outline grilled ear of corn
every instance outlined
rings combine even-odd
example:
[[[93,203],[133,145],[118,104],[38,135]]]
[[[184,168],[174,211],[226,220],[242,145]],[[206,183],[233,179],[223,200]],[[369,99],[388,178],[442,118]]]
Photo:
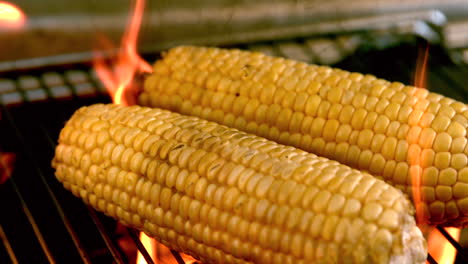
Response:
[[[424,263],[427,254],[425,241],[414,220],[412,206],[402,192],[368,174],[294,148],[285,146],[211,122],[166,111],[136,106],[124,107],[113,105],[95,105],[79,109],[67,123],[61,132],[53,163],[58,180],[76,195],[95,208],[129,225],[144,231],[169,247],[190,254],[206,263]]]
[[[382,80],[370,75],[363,75],[323,66],[311,65],[286,59],[269,57],[262,54],[245,51],[183,46],[172,49],[154,65],[154,74],[147,78],[144,89],[139,98],[139,104],[168,109],[189,115],[197,116],[264,137],[280,143],[293,146],[346,164],[354,168],[367,171],[411,195],[414,184],[421,185],[422,211],[430,223],[435,224],[459,226],[468,223],[468,150],[467,139],[468,109],[465,104],[422,89]]]

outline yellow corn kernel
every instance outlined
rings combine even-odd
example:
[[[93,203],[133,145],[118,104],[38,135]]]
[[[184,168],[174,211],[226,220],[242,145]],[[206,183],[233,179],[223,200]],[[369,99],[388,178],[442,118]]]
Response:
[[[65,187],[94,207],[130,226],[142,230],[168,246],[187,253],[206,263],[313,263],[332,257],[334,262],[350,261],[354,263],[369,262],[382,263],[392,258],[411,263],[424,263],[427,255],[423,234],[416,228],[411,204],[404,194],[371,175],[297,149],[280,145],[240,131],[203,120],[166,111],[135,106],[94,105],[79,109],[67,123],[60,137],[53,163],[57,177]],[[96,135],[113,127],[106,144],[92,146],[94,155],[86,154],[84,146],[75,141],[68,131],[72,130],[88,138]],[[465,186],[456,185],[455,192],[444,189],[435,192],[443,200],[452,195],[458,197]],[[139,127],[134,124],[136,119],[158,120],[150,126]],[[90,123],[98,120],[108,124],[100,128],[91,129]],[[121,133],[132,131],[126,139],[121,142]],[[359,254],[341,248],[360,248]],[[467,207],[462,199],[456,206]],[[441,206],[430,204],[439,211]],[[105,150],[111,154],[103,157]]]
[[[183,98],[184,114],[202,117],[277,141],[343,162],[347,165],[368,171],[381,178],[384,172],[393,177],[385,177],[390,184],[402,186],[404,190],[410,191],[413,183],[410,167],[419,166],[423,170],[430,167],[438,168],[434,176],[440,179],[441,170],[453,167],[458,175],[467,165],[468,144],[465,136],[468,123],[468,109],[465,104],[428,91],[399,83],[391,83],[373,76],[349,72],[324,66],[309,65],[282,58],[276,58],[246,51],[184,46],[172,49],[160,60],[155,63],[155,68],[173,67],[171,71],[156,71],[147,79],[139,100],[140,104],[155,107],[165,107],[167,99],[176,96]],[[424,205],[429,210],[429,222],[448,225],[462,225],[468,218],[462,214],[446,223],[444,218],[432,221],[430,208],[436,208],[439,216],[440,207]],[[405,162],[405,166],[386,166],[390,161]],[[213,98],[233,98],[237,99],[214,100],[209,106],[202,103]],[[187,59],[185,64],[177,62],[181,53]],[[459,197],[443,203],[458,204]],[[187,96],[189,86],[194,88],[191,97]],[[372,159],[376,155],[380,155],[386,159],[382,163],[380,158]],[[230,89],[226,88],[227,84],[237,84]],[[410,147],[421,151],[409,151]],[[376,166],[371,160],[379,160]],[[340,143],[350,144],[345,148]],[[199,76],[197,80],[190,76]]]

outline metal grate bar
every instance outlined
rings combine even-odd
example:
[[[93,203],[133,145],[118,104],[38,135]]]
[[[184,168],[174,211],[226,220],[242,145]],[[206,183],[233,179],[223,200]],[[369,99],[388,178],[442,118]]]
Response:
[[[125,262],[120,251],[116,245],[115,246],[114,240],[110,238],[103,225],[96,213],[94,209],[92,207],[88,206],[88,211],[94,222],[99,232],[110,252],[114,260],[117,264],[121,264],[125,263]]]
[[[124,263],[122,256],[112,241],[113,241],[109,236],[105,230],[103,226],[95,212],[95,211],[88,206],[88,211],[90,215],[100,234],[109,250],[112,256],[117,263]],[[42,123],[39,123],[39,127],[42,131],[46,138],[50,146],[51,146],[54,150],[56,146],[55,142],[51,137],[47,130]],[[57,200],[57,209],[63,213],[63,210],[61,206]],[[82,248],[78,248],[80,252],[83,251]],[[74,232],[74,231],[70,224],[71,231]]]
[[[59,84],[63,86],[65,90],[72,91],[75,96],[83,96],[83,94],[79,92],[77,84],[94,84],[93,87],[99,87],[99,85],[93,77],[85,74],[83,71],[67,71],[67,78],[62,78],[62,76],[55,74],[49,74],[43,83],[44,83],[43,87],[48,87],[47,83],[53,84],[55,78],[55,85]],[[96,226],[98,231],[112,256],[117,263],[124,263],[122,256],[114,242],[107,233],[104,228],[101,222],[94,211],[95,210],[89,210],[89,214],[91,218]],[[53,140],[47,128],[39,121],[37,125],[48,142],[49,146],[53,149],[55,148],[55,140]],[[64,212],[57,200],[55,204],[59,211]],[[83,248],[78,245],[77,248],[80,253],[84,252]],[[70,224],[70,232],[73,233],[74,231]],[[49,186],[48,186],[51,193],[51,197],[53,194]],[[32,78],[31,76],[30,80],[37,80]],[[97,95],[94,93],[89,95]],[[39,87],[36,83],[36,88]],[[43,182],[48,185],[45,181]],[[24,80],[25,78],[21,79]]]
[[[141,242],[138,236],[138,232],[135,230],[131,228],[127,228],[129,234],[131,238],[134,242],[136,244],[137,248],[140,252],[148,264],[153,264],[155,263],[152,258],[149,254],[145,247]]]
[[[173,257],[174,257],[178,264],[185,264],[185,262],[179,252],[174,250],[170,249],[170,251]]]
[[[438,262],[429,254],[428,253],[427,262],[430,264],[438,264]]]
[[[4,214],[0,218],[0,222],[6,237],[11,238],[9,241],[17,259],[21,263],[31,263],[35,262],[40,263],[47,263],[49,262],[39,242],[30,222],[25,213],[19,197],[13,188],[11,178],[0,185],[0,200],[9,202],[0,203],[0,209]],[[8,254],[4,248],[3,259],[11,259],[4,253]],[[27,248],[27,255],[21,252],[22,248]]]
[[[6,117],[9,121],[23,147],[23,149],[27,157],[30,159],[37,171],[37,173],[52,201],[66,229],[70,235],[73,242],[78,250],[78,252],[84,263],[91,263],[90,259],[83,246],[77,234],[73,228],[68,218],[64,212],[62,207],[58,201],[56,196],[52,191],[49,184],[45,179],[43,174],[36,163],[34,156],[28,148],[27,144],[9,111],[4,111]],[[35,221],[31,213],[24,202],[24,207],[26,215],[33,221]],[[43,239],[39,229],[35,223],[33,227],[36,233],[36,228],[37,230],[38,238]],[[49,259],[49,260],[53,260],[52,256],[48,248],[44,247],[44,249]],[[15,184],[13,185],[20,197],[20,192],[17,188]],[[42,131],[44,129],[41,125]]]
[[[124,261],[120,252],[118,248],[113,241],[109,236],[106,231],[95,211],[95,210],[88,206],[88,211],[94,222],[100,234],[114,259],[118,263],[123,263]],[[147,258],[151,259],[145,247],[141,243],[137,235],[137,240],[134,239],[135,236],[132,236],[132,239],[135,243],[137,247],[142,254],[145,258],[145,260],[149,263]],[[54,149],[56,146],[55,142],[47,131],[47,129],[40,122],[40,127],[47,139],[47,140]],[[177,262],[185,264],[185,263],[180,255],[177,251],[173,251],[172,253]],[[93,77],[87,79],[96,87],[100,87],[101,85],[97,79]],[[73,87],[73,83],[79,82],[79,80],[77,81],[72,78],[68,77],[66,82],[68,85]],[[99,90],[102,92],[107,92],[101,87]],[[130,235],[136,234],[129,231]],[[84,76],[80,78],[85,78]],[[77,75],[75,72],[75,76]]]
[[[18,76],[13,75],[11,79],[0,77],[0,105],[16,105],[23,104],[27,102],[37,102],[58,99],[66,99],[76,97],[82,98],[96,96],[107,93],[104,88],[97,79],[94,73],[89,71],[89,65],[78,65],[79,69],[64,70],[66,71],[45,70],[41,72],[37,72],[32,71],[31,75],[28,73]]]
[[[11,184],[17,195],[20,201],[23,211],[25,214],[32,228],[37,240],[39,243],[45,255],[49,262],[50,263],[55,263],[54,257],[53,257],[51,252],[37,224],[21,194],[15,182],[14,177],[12,177],[8,180],[10,180]]]
[[[116,263],[126,263],[120,251],[118,246],[115,244],[115,240],[110,237],[107,230],[104,227],[101,221],[94,210],[89,206],[87,206],[89,216],[90,216],[104,242],[112,257]],[[46,137],[49,144],[54,150],[56,146],[55,141],[54,141],[44,125],[40,122],[39,126],[43,132]]]
[[[90,216],[97,228],[99,233],[116,263],[123,263],[125,262],[120,251],[118,246],[116,246],[114,240],[110,238],[110,237],[96,213],[94,209],[93,209],[89,206],[87,206],[88,210],[88,212]],[[52,138],[50,134],[42,123],[40,123],[40,128],[43,132],[43,133],[46,137],[48,142],[53,149],[55,149],[56,145],[55,141]]]
[[[19,263],[14,252],[10,243],[2,227],[2,225],[0,225],[0,238],[2,241],[4,245],[8,255],[13,264],[15,264]]]
[[[457,251],[458,252],[458,256],[462,258],[463,260],[468,261],[468,257],[466,253],[459,243],[442,227],[438,226],[437,229],[452,245]]]

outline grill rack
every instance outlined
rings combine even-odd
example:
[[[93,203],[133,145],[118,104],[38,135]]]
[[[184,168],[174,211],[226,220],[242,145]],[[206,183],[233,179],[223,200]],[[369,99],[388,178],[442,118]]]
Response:
[[[12,214],[7,218],[0,218],[0,261],[5,260],[12,263],[47,262],[51,263],[74,260],[78,263],[125,263],[127,260],[109,227],[116,223],[75,198],[54,180],[53,173],[50,163],[58,133],[65,120],[80,106],[100,102],[111,102],[107,93],[88,63],[70,65],[56,66],[37,69],[27,69],[6,73],[0,79],[0,129],[2,136],[8,138],[8,142],[0,142],[0,151],[17,153],[17,167],[8,181],[0,186],[0,201],[9,200],[8,205],[0,204],[0,211]],[[245,45],[240,48],[260,51],[272,55],[287,57],[312,63],[331,64],[336,63],[357,49],[358,42],[366,40],[355,38],[325,38],[317,40],[296,40],[280,42]],[[413,79],[418,45],[410,44],[376,53],[363,48],[355,54],[335,65],[340,68],[367,73],[375,74],[380,77],[410,83]],[[467,80],[468,67],[464,65],[455,67],[437,47],[431,48],[431,55],[427,88],[465,102],[468,100],[468,94],[463,85]],[[468,259],[467,249],[454,240],[443,228],[438,227],[439,232],[457,249],[457,263],[465,263]],[[141,243],[135,230],[128,228],[131,239],[148,263],[155,263]],[[170,251],[178,264],[184,263],[179,253],[175,251]],[[391,57],[398,53],[398,58],[407,58],[402,60],[383,60],[382,57]],[[16,237],[30,237],[29,245],[23,238],[19,246]],[[21,253],[23,247],[27,247],[32,259]],[[85,232],[88,238],[80,232],[81,226],[85,230],[94,230],[94,232]],[[44,204],[44,199],[36,199],[35,195],[39,195],[50,203]],[[45,232],[50,225],[54,225],[54,231]],[[428,263],[437,263],[429,254]],[[42,211],[52,216],[44,219]],[[15,226],[21,226],[22,231],[14,230]],[[27,127],[34,127],[40,132],[32,131]],[[89,251],[90,243],[96,249]],[[387,61],[382,67],[381,61]],[[40,176],[31,178],[27,175]]]

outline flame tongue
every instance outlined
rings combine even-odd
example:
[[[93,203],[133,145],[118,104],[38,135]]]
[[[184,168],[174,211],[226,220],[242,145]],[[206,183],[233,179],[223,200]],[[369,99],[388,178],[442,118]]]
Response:
[[[0,29],[4,28],[9,29],[13,29],[18,28],[24,25],[26,19],[24,14],[21,10],[21,9],[14,5],[10,3],[2,1],[0,1]]]
[[[136,88],[133,84],[135,73],[152,72],[152,67],[137,54],[137,45],[138,35],[141,24],[145,1],[143,0],[136,0],[132,13],[132,14],[121,42],[121,46],[115,60],[110,63],[110,66],[106,61],[102,53],[98,51],[94,62],[95,69],[99,77],[110,93],[115,104],[129,105],[135,103],[136,96],[126,96],[127,89],[128,90],[135,92]],[[101,39],[101,41],[108,49],[111,45],[105,39]]]
[[[408,157],[410,161],[410,176],[412,180],[412,191],[416,212],[417,222],[420,228],[428,234],[428,251],[437,263],[446,264],[454,262],[456,255],[456,250],[440,232],[435,228],[427,226],[427,215],[423,208],[424,200],[421,191],[421,177],[423,169],[421,163],[424,158],[423,153],[419,147],[411,149],[415,151],[408,150]],[[414,85],[420,88],[426,88],[427,80],[427,72],[429,52],[429,45],[427,44],[419,50],[416,66]],[[412,94],[416,99],[415,111],[427,112],[427,108],[423,102],[426,100],[426,91],[419,89]],[[455,240],[459,240],[460,228],[446,228],[446,230]],[[416,139],[408,139],[409,144],[413,144],[417,145],[420,141],[419,137]],[[424,126],[421,121],[416,125],[424,130]],[[424,146],[426,142],[422,142]]]
[[[416,67],[415,76],[415,80],[414,82],[416,87],[425,88],[426,88],[427,84],[427,71],[429,52],[429,44],[425,44],[427,46],[420,48],[417,60]]]
[[[410,176],[412,180],[412,191],[414,203],[416,211],[416,216],[417,222],[420,227],[424,224],[428,216],[424,213],[423,205],[424,201],[421,192],[421,181],[423,168],[421,162],[424,158],[418,143],[420,140],[419,135],[417,139],[412,139],[408,134],[408,143],[411,144],[408,150],[408,158],[410,162]],[[415,86],[424,89],[426,88],[427,72],[427,66],[429,51],[429,47],[428,43],[425,47],[419,50],[416,66],[415,79]],[[425,113],[427,109],[422,102],[425,101],[426,91],[419,89],[412,94],[416,99],[415,111],[421,111]],[[422,129],[424,129],[421,119],[417,125]],[[412,149],[411,146],[415,146]]]
[[[120,49],[114,61],[107,62],[102,52],[96,52],[96,56],[94,62],[94,67],[99,77],[109,92],[115,104],[130,105],[136,103],[136,96],[128,96],[128,92],[136,92],[137,86],[134,82],[134,77],[136,73],[152,72],[151,66],[141,58],[137,52],[137,41],[145,4],[144,0],[136,0],[132,12],[132,14],[121,42]],[[152,259],[161,260],[161,263],[177,263],[170,254],[161,254],[165,247],[148,237],[142,232],[140,235],[140,240],[147,250]],[[112,46],[108,40],[101,36],[101,45],[108,50],[112,49]],[[146,263],[141,253],[138,253],[136,261],[139,264]],[[186,260],[192,259],[187,257]]]

